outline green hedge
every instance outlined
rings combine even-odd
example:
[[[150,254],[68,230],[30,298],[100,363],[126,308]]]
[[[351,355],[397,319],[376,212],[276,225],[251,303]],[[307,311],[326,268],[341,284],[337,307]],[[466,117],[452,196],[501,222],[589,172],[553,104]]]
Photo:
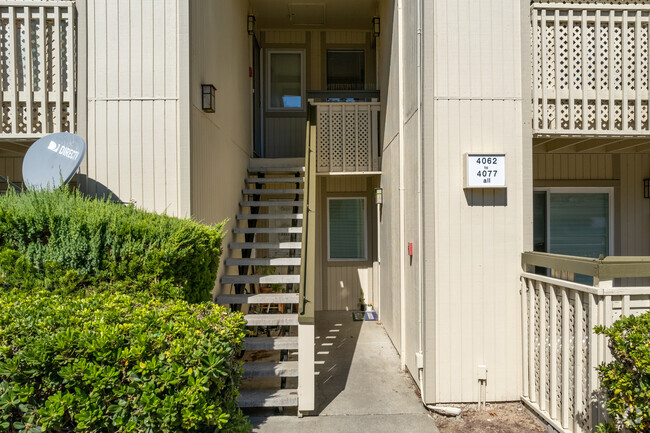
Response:
[[[135,293],[147,292],[159,298],[178,298],[193,302],[210,301],[220,256],[224,225],[206,226],[195,222],[147,212],[117,203],[87,198],[74,191],[59,190],[50,192],[9,193],[0,197],[0,283],[27,289],[35,287],[69,293],[88,288]]]
[[[615,361],[599,366],[599,372],[600,380],[607,397],[606,407],[608,413],[614,424],[619,430],[625,428],[631,432],[650,432],[650,313],[638,316],[623,317],[608,328],[598,326],[595,331],[606,336]],[[609,427],[604,425],[600,426],[598,431],[611,431],[613,427],[610,423]]]
[[[97,293],[84,297],[64,296],[43,292],[6,291],[0,294],[0,431],[51,432],[75,431],[90,432],[161,432],[248,431],[249,426],[236,405],[237,390],[242,368],[236,357],[245,334],[243,316],[238,313],[228,313],[221,307],[209,303],[192,305],[180,300],[162,301],[150,298],[140,301],[126,294]]]

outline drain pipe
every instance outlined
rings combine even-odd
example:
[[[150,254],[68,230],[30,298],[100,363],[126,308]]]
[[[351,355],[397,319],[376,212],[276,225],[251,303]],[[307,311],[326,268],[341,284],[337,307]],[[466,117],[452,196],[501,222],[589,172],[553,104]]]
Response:
[[[418,221],[418,233],[420,241],[418,245],[419,287],[419,324],[420,328],[419,349],[419,357],[424,363],[425,333],[426,330],[424,312],[427,310],[424,307],[425,298],[424,281],[424,266],[423,253],[424,249],[422,244],[423,234],[423,222],[425,217],[423,203],[423,186],[424,182],[423,175],[424,144],[423,123],[423,81],[422,83],[423,71],[422,63],[423,59],[423,0],[418,0],[418,6],[417,39],[416,43],[417,59],[417,73],[418,139],[419,152],[418,157],[418,195],[420,214]],[[422,403],[426,409],[445,416],[450,416],[461,418],[462,414],[462,409],[454,407],[430,405],[426,403],[425,392],[424,365],[418,365],[418,380],[420,387],[420,394]]]
[[[397,0],[398,14],[397,18],[398,28],[398,89],[399,99],[398,103],[399,135],[398,146],[399,156],[399,184],[398,188],[399,204],[399,264],[400,286],[400,367],[402,371],[406,370],[406,301],[405,278],[406,245],[405,238],[405,207],[404,164],[404,69],[403,65],[404,61],[403,44],[404,39],[403,22],[403,0]]]

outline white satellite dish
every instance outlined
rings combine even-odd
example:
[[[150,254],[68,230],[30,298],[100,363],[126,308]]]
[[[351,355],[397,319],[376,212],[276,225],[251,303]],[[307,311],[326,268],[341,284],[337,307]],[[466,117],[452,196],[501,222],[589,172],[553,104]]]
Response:
[[[22,170],[24,183],[29,190],[55,189],[68,183],[76,173],[86,153],[86,143],[80,136],[65,132],[61,132],[44,136],[32,144],[24,157]]]

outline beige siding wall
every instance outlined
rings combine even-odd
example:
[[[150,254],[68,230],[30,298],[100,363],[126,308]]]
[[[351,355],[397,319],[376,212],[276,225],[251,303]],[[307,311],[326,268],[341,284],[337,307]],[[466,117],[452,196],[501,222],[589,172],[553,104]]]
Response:
[[[238,0],[225,0],[217,2],[210,0],[193,0],[190,4],[190,41],[192,56],[190,84],[191,94],[190,116],[191,126],[191,178],[192,216],[206,223],[215,223],[228,218],[228,230],[235,226],[235,215],[240,212],[238,203],[242,198],[241,189],[252,150],[251,117],[252,100],[251,81],[247,73],[249,65],[249,37],[246,31],[247,4]],[[217,88],[214,114],[203,112],[201,106],[201,84],[212,84]],[[223,244],[225,248],[233,235],[228,235]],[[226,269],[221,265],[219,271],[220,276]]]
[[[317,244],[321,246],[317,263],[321,263],[317,273],[316,291],[322,295],[316,299],[316,310],[358,310],[359,297],[364,297],[366,302],[371,302],[377,308],[379,300],[378,288],[373,278],[373,264],[376,260],[376,240],[377,236],[376,215],[373,192],[378,183],[378,178],[358,175],[349,176],[322,176],[318,178],[319,210]],[[328,261],[328,244],[327,199],[336,197],[366,197],[367,245],[367,261],[357,262]]]
[[[129,1],[87,0],[88,54],[88,129],[87,136],[88,148],[87,163],[82,169],[89,178],[81,184],[89,192],[101,195],[110,194],[122,201],[135,201],[137,205],[153,211],[183,216],[189,215],[189,165],[187,116],[182,107],[188,102],[186,93],[188,57],[187,46],[187,0],[151,0]]]
[[[606,180],[618,178],[618,173],[615,169],[615,158],[618,162],[618,155],[608,154],[535,154],[533,158],[533,173],[535,181],[550,180]]]
[[[0,155],[0,175],[4,177],[13,183],[21,186],[23,181],[22,174],[22,170],[23,156],[18,156]],[[0,191],[4,191],[9,188],[4,182],[0,182]]]
[[[523,35],[528,35],[527,22],[528,1],[499,0],[495,2],[449,1],[424,2],[424,168],[434,173],[425,175],[424,188],[426,220],[424,225],[426,302],[425,398],[427,402],[469,402],[478,400],[477,365],[486,365],[488,370],[487,399],[493,401],[518,400],[521,392],[520,302],[519,297],[520,255],[529,241],[524,225],[532,222],[525,211],[532,181],[532,169],[529,113],[522,99],[529,95],[528,78],[520,74],[529,68]],[[468,152],[506,154],[506,190],[463,190],[463,155]]]

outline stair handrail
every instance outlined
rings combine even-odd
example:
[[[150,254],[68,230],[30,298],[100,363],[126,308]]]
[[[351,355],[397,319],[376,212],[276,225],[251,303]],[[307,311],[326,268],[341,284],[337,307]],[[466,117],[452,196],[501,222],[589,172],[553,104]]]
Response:
[[[305,170],[304,179],[302,244],[301,251],[300,288],[299,323],[306,324],[314,324],[314,307],[316,256],[315,244],[316,224],[315,219],[317,202],[316,197],[316,113],[311,105],[307,104],[306,138],[305,149]]]

